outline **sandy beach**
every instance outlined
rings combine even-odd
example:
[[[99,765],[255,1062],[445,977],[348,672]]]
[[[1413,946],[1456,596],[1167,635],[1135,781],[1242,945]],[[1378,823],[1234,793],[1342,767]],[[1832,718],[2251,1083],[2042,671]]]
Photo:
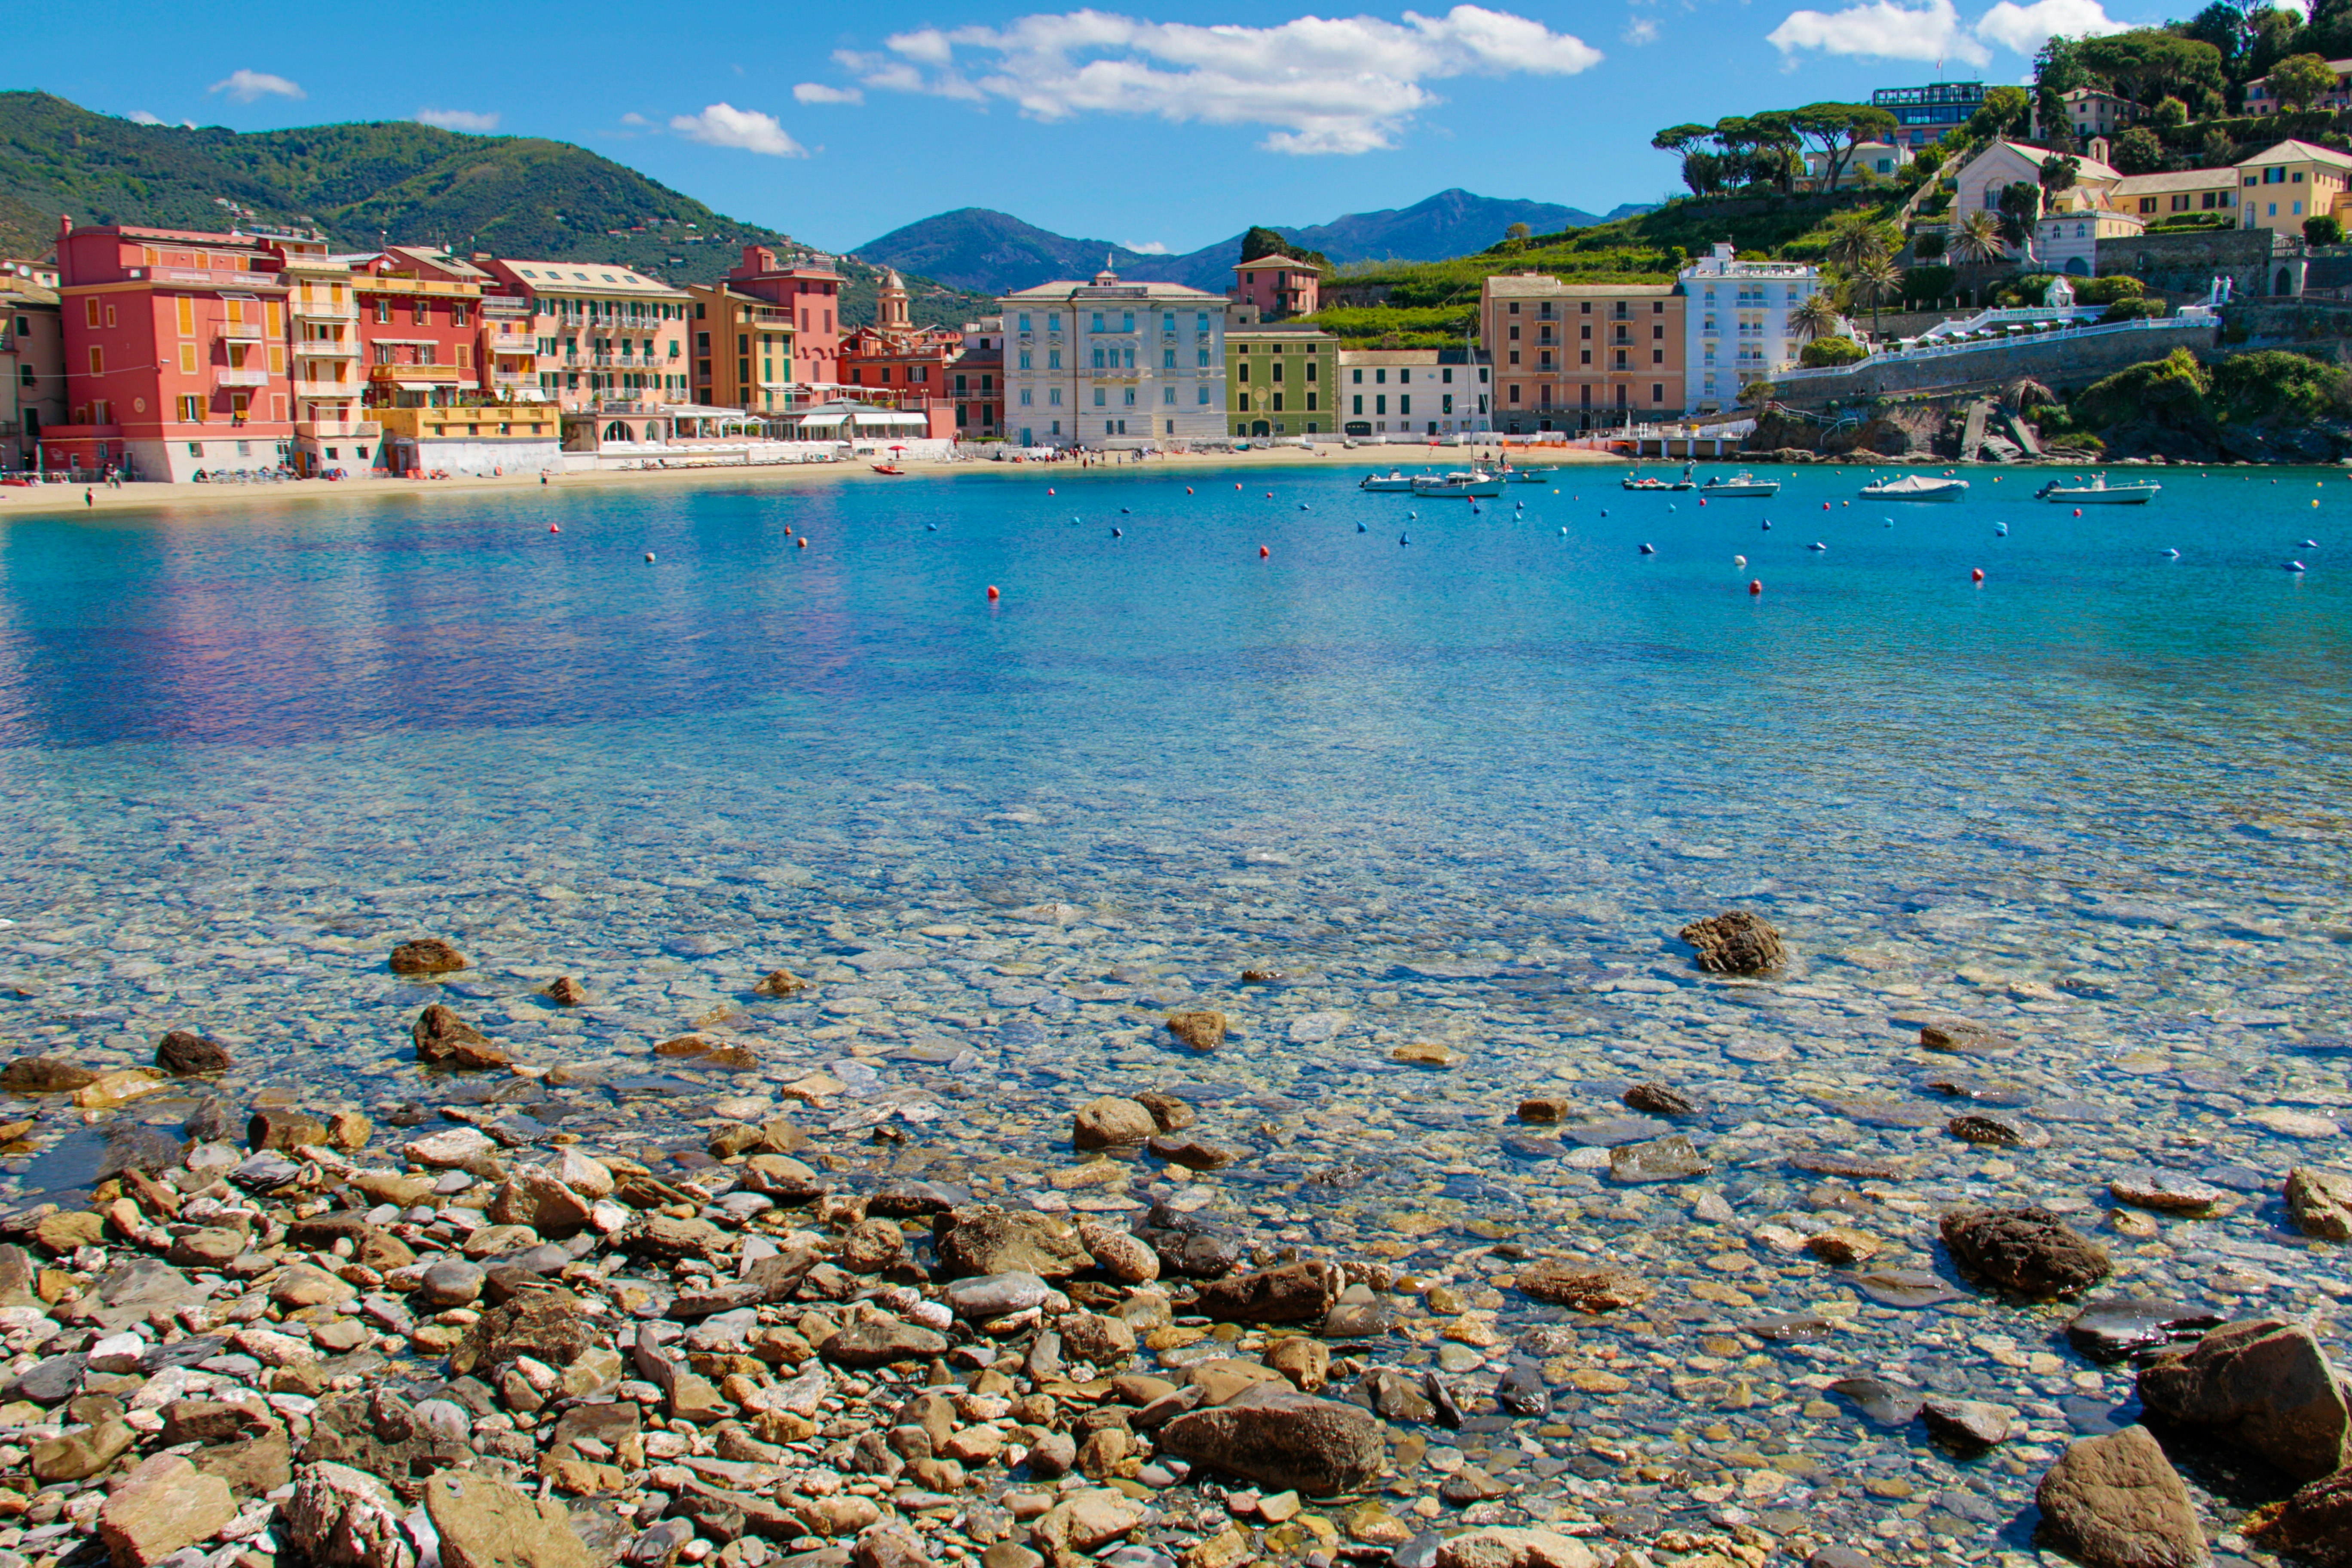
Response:
[[[983,473],[1051,482],[1102,468],[1125,473],[1144,466],[1180,469],[1318,466],[1339,469],[1460,464],[1469,459],[1467,448],[1390,446],[1349,448],[1328,447],[1153,456],[1142,465],[1114,461],[1083,467],[1076,463],[907,462],[905,476],[877,475],[866,458],[840,464],[708,466],[551,476],[546,488],[667,488],[717,484],[787,485],[847,479],[877,483]],[[356,496],[387,500],[541,488],[541,476],[534,474],[425,480],[370,477],[337,481],[308,479],[272,484],[127,483],[117,489],[53,483],[33,488],[0,487],[0,517],[137,511],[165,505],[175,510],[230,510],[306,502],[347,502]],[[1517,460],[1546,466],[1624,463],[1617,456],[1583,450],[1513,447]]]

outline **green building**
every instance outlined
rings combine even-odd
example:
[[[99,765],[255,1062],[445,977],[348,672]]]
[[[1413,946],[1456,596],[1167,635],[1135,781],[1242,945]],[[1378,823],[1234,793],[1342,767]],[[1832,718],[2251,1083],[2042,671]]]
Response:
[[[1315,328],[1288,323],[1262,324],[1248,307],[1229,310],[1225,336],[1228,425],[1234,437],[1274,437],[1334,434],[1338,432],[1339,340]]]

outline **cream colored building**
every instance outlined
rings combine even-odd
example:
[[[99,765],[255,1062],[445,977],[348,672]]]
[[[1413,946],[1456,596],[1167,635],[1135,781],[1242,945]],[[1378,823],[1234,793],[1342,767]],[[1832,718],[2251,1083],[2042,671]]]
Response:
[[[2147,224],[2199,213],[2221,215],[2229,226],[2236,226],[2240,174],[2235,168],[2223,167],[2124,177],[2107,193],[2107,204],[2118,212],[2133,214]]]
[[[1004,320],[1004,428],[1024,446],[1137,447],[1160,439],[1218,441],[1226,438],[1225,297],[1171,283],[1122,281],[1108,268],[1087,282],[1055,281],[1005,296],[999,302]]]
[[[1822,286],[1819,268],[1809,264],[1738,258],[1730,243],[1717,243],[1708,255],[1696,259],[1678,275],[1679,303],[1685,316],[1686,363],[1682,404],[1692,413],[1721,412],[1735,406],[1740,387],[1794,365],[1802,341],[1790,326],[1790,312]]]

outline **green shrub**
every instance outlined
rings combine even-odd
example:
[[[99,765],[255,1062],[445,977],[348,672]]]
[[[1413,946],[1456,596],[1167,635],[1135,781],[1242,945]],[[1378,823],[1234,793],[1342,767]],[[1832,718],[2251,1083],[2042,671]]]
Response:
[[[1912,250],[1916,262],[1927,263],[1940,260],[1947,252],[1947,237],[1941,232],[1929,231],[1916,236],[1913,242]]]
[[[2222,420],[2240,423],[2284,418],[2305,419],[2341,415],[2352,405],[2352,376],[2341,366],[2291,351],[2260,351],[2226,357],[2212,372],[2210,402]]]
[[[1820,337],[1806,343],[1800,355],[1800,363],[1806,368],[1833,367],[1855,363],[1866,357],[1868,351],[1853,338],[1842,335]]]
[[[2168,306],[2160,299],[2127,298],[2118,300],[2109,305],[2100,318],[2101,324],[2122,322],[2135,320],[2161,318],[2167,314]]]
[[[2345,237],[2344,225],[2334,216],[2320,215],[2306,218],[2303,226],[2304,236],[2307,243],[2315,246],[2330,246],[2342,243]]]
[[[2147,420],[2181,429],[2203,430],[2212,423],[2206,401],[2211,384],[2208,373],[2186,347],[2176,348],[2165,359],[2135,364],[2090,385],[2074,401],[2069,412],[2085,427],[2099,430]]]
[[[1999,286],[1993,296],[1999,308],[2011,309],[2036,308],[2044,304],[2049,287],[2058,275],[2045,272],[2022,275]]]
[[[2111,305],[2123,300],[2140,299],[2145,292],[2145,284],[2138,278],[2126,275],[2111,275],[2075,281],[2073,286],[2076,303],[2084,305]]]

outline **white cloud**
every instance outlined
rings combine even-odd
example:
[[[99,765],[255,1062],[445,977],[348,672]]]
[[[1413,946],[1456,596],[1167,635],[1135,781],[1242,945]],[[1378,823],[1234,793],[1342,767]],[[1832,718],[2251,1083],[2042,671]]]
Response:
[[[212,85],[207,90],[214,93],[226,92],[231,100],[241,103],[251,103],[265,96],[279,96],[294,100],[303,100],[308,96],[298,84],[283,77],[240,68],[226,79]]]
[[[1147,255],[1171,255],[1171,247],[1164,242],[1150,241],[1146,242],[1119,242],[1123,248],[1133,253]]]
[[[640,128],[650,128],[654,123],[642,114],[632,111],[624,113],[620,118],[620,122],[625,125]]]
[[[1638,18],[1629,23],[1622,35],[1623,40],[1629,44],[1636,46],[1643,46],[1655,42],[1661,35],[1657,22],[1647,18]]]
[[[854,88],[844,89],[815,82],[802,82],[793,87],[793,95],[797,102],[807,104],[861,104],[864,100],[862,92]]]
[[[669,122],[669,129],[679,135],[711,145],[738,149],[768,155],[789,157],[806,157],[806,151],[785,132],[774,116],[754,110],[740,110],[724,102],[709,105],[698,114],[675,116]]]
[[[1008,100],[1031,118],[1052,122],[1087,113],[1144,114],[1171,121],[1272,126],[1263,149],[1295,153],[1356,153],[1391,146],[1416,115],[1442,101],[1423,82],[1469,75],[1571,75],[1591,68],[1602,56],[1580,39],[1510,13],[1458,4],[1440,17],[1405,12],[1400,23],[1366,16],[1328,19],[1310,16],[1268,27],[1155,23],[1092,10],[1021,16],[1000,27],[921,28],[886,38],[887,55],[837,55],[870,89],[921,92],[976,101]]]
[[[159,126],[166,123],[160,117],[148,110],[142,110],[131,111],[126,117],[132,123],[146,126]]]
[[[500,114],[497,112],[478,112],[429,108],[420,108],[414,117],[418,122],[453,132],[485,133],[495,132],[500,123]]]
[[[1790,15],[1767,38],[1786,55],[1803,48],[1818,48],[1827,53],[1925,61],[1953,59],[1980,67],[1990,62],[1990,52],[1963,28],[1951,0],[1932,0],[1925,8],[1910,9],[1888,0],[1876,0],[1832,13],[1801,9]]]
[[[2073,37],[2111,34],[2126,30],[2129,25],[2108,18],[2099,0],[2036,0],[2031,5],[2019,5],[2013,0],[2000,0],[1976,25],[1977,37],[2024,55],[2032,56],[2053,34]]]

